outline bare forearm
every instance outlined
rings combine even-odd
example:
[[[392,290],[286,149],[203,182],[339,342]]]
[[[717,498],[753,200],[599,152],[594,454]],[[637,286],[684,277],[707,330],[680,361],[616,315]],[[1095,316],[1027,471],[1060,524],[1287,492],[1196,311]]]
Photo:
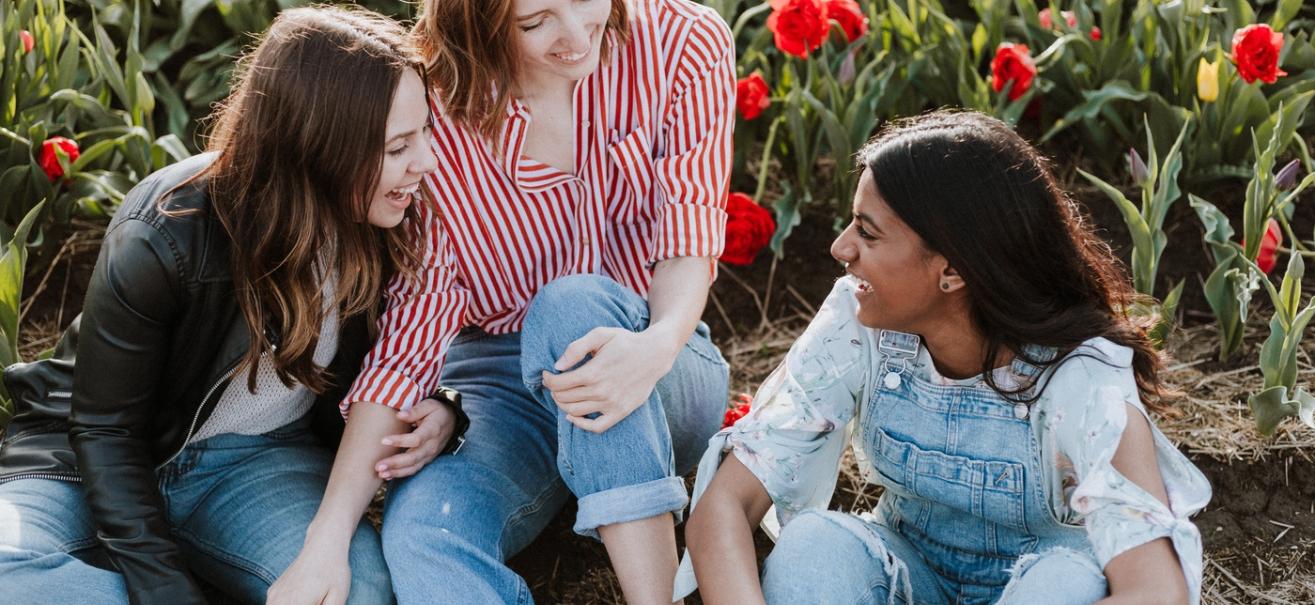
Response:
[[[381,445],[383,437],[405,430],[405,424],[396,418],[396,412],[390,408],[368,402],[357,402],[352,407],[337,453],[324,497],[308,532],[307,541],[320,541],[344,545],[349,543],[362,515],[379,487],[380,481],[373,468],[375,462],[396,452],[396,447]]]
[[[764,603],[759,581],[756,554],[753,537],[753,527],[756,522],[750,520],[738,504],[719,497],[711,501],[705,499],[689,521],[686,532],[686,539],[704,603]]]
[[[709,289],[711,284],[709,270],[711,260],[706,257],[678,257],[665,260],[657,264],[653,272],[653,280],[649,290],[650,324],[648,332],[662,339],[669,347],[673,358],[693,332],[699,321],[706,303]]]
[[[759,581],[756,553],[753,540],[753,530],[770,508],[772,501],[766,490],[754,475],[733,454],[726,456],[709,486],[693,510],[686,529],[686,538],[702,597],[706,603],[762,603],[764,599]]]

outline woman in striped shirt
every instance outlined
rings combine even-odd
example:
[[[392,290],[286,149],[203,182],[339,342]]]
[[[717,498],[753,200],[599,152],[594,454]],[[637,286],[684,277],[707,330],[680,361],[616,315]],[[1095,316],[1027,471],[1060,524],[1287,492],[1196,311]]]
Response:
[[[385,512],[384,548],[400,602],[529,602],[528,585],[503,562],[530,542],[573,493],[580,501],[574,530],[604,541],[628,603],[670,603],[676,559],[673,525],[688,499],[680,473],[693,467],[719,423],[727,389],[727,366],[699,320],[722,246],[733,121],[734,45],[727,26],[714,11],[686,0],[426,0],[417,31],[437,95],[432,142],[441,166],[425,184],[437,201],[425,237],[426,269],[418,286],[394,282],[378,340],[343,405],[352,412],[328,492],[303,549],[304,566],[327,577],[347,574],[341,539],[388,471],[370,467],[390,447],[409,444],[379,438],[397,432],[395,416],[442,383],[463,393],[472,424],[463,448],[392,484]]]

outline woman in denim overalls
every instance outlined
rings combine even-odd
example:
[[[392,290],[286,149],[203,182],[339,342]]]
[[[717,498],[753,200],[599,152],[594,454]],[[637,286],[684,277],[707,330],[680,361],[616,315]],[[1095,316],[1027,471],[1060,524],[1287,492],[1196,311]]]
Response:
[[[1109,249],[1084,226],[1035,151],[1003,123],[979,114],[939,112],[888,128],[859,154],[864,172],[854,204],[854,221],[831,247],[847,271],[780,367],[761,385],[749,416],[715,436],[699,470],[687,540],[690,550],[677,581],[677,596],[693,590],[696,571],[705,602],[990,604],[1198,603],[1202,560],[1199,534],[1188,518],[1209,500],[1209,483],[1148,420],[1145,406],[1157,404],[1160,360],[1139,327],[1122,314],[1133,294]],[[860,516],[827,510],[842,455],[851,435],[860,467],[886,489],[874,512]],[[758,581],[750,528],[774,506],[783,529]]]

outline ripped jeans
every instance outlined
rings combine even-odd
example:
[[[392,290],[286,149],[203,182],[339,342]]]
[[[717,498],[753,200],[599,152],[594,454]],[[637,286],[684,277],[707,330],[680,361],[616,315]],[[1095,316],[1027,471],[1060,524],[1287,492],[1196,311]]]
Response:
[[[923,554],[901,535],[882,524],[843,512],[813,510],[802,512],[785,527],[764,568],[763,590],[768,604],[816,603],[829,605],[883,603],[944,605],[979,602],[1006,605],[1089,605],[1107,596],[1106,579],[1092,554],[1059,546],[1038,554],[1027,554],[1017,558],[1011,567],[1011,579],[995,597],[981,594],[982,599],[954,595],[955,587],[928,565]],[[804,570],[817,570],[821,573],[800,573]]]
[[[860,444],[871,469],[885,489],[873,515],[862,517],[839,512],[811,510],[799,514],[785,526],[764,568],[763,589],[768,603],[882,603],[968,605],[1090,605],[1107,595],[1107,583],[1083,527],[1060,523],[1051,510],[1047,479],[1031,424],[1031,409],[978,384],[936,384],[905,368],[897,357],[904,348],[888,347],[884,339],[880,347],[882,370],[896,375],[875,387],[856,425],[855,444]],[[1016,358],[1013,372],[1028,378],[1041,370]]]

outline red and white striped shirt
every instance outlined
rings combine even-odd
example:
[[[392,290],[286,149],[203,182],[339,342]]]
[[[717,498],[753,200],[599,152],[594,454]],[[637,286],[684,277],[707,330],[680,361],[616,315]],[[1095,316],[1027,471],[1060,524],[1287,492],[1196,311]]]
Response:
[[[404,410],[436,390],[448,344],[462,327],[475,324],[493,335],[519,331],[528,305],[540,287],[557,278],[578,273],[601,273],[646,297],[655,262],[683,256],[716,258],[722,251],[726,216],[724,205],[730,171],[735,79],[734,43],[726,24],[715,11],[687,0],[630,0],[630,42],[613,48],[612,59],[574,87],[575,173],[570,174],[521,155],[531,116],[525,106],[513,99],[497,146],[447,118],[436,103],[432,143],[438,158],[438,170],[425,184],[437,204],[433,212],[424,212],[425,266],[414,283],[394,278],[386,293],[387,310],[380,320],[380,335],[342,405],[365,400]]]

